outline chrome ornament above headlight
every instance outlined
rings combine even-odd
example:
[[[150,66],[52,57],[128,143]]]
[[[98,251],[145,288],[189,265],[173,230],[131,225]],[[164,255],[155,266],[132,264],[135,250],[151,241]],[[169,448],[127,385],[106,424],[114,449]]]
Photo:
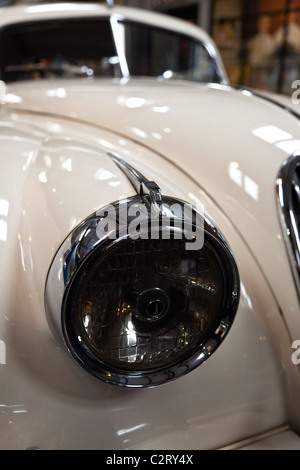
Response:
[[[105,382],[123,387],[146,387],[159,385],[181,376],[193,370],[207,359],[221,344],[233,323],[239,301],[239,275],[234,259],[224,239],[217,230],[207,219],[203,220],[195,210],[187,212],[185,202],[162,196],[157,185],[149,181],[121,160],[114,156],[116,162],[128,176],[138,191],[136,196],[111,204],[92,215],[79,225],[62,245],[51,266],[46,284],[46,306],[49,322],[56,334],[63,338],[71,354],[84,369]],[[197,246],[196,235],[203,234],[201,246]]]

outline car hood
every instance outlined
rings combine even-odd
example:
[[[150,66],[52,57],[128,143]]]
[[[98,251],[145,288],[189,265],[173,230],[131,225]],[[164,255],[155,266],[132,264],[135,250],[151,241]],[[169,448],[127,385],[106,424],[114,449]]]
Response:
[[[283,245],[275,194],[276,179],[283,162],[294,152],[300,149],[300,122],[295,116],[269,101],[258,97],[248,92],[242,92],[218,85],[201,85],[182,82],[132,79],[126,82],[115,81],[49,81],[33,83],[13,84],[8,87],[4,99],[5,107],[13,111],[32,112],[48,116],[56,116],[79,122],[104,129],[131,140],[153,151],[179,169],[199,186],[223,212],[246,241],[271,283],[281,289],[281,283],[276,273],[279,265],[285,267],[286,272],[290,272],[289,265]],[[160,173],[160,168],[155,167],[156,174]]]
[[[274,190],[278,172],[284,161],[292,154],[300,149],[300,120],[272,102],[248,92],[243,92],[218,85],[201,85],[184,82],[132,79],[128,81],[80,81],[76,80],[28,82],[8,86],[4,100],[10,110],[29,111],[46,115],[54,115],[99,127],[126,137],[156,152],[194,179],[226,213],[235,218],[240,212],[240,204],[258,221],[264,225],[265,216],[274,200]]]
[[[224,183],[223,163],[228,177],[228,162],[234,161],[250,173],[257,173],[257,166],[267,165],[272,176],[272,166],[276,171],[286,156],[300,149],[299,122],[294,116],[262,96],[257,96],[251,92],[233,89],[227,86],[194,84],[182,81],[162,81],[146,79],[84,81],[76,80],[27,82],[7,86],[6,93],[2,99],[9,108],[38,113],[55,115],[91,124],[121,134],[157,151],[193,175],[195,171],[195,164],[202,166],[201,172],[214,172],[215,179],[220,174]],[[218,171],[215,171],[216,160],[211,158],[216,151],[217,155]],[[262,145],[266,152],[261,153]],[[205,177],[205,181],[212,179]]]

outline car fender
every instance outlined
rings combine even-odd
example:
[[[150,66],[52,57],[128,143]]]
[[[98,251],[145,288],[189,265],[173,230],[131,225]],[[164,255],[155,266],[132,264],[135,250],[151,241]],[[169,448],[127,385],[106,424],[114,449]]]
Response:
[[[2,437],[0,444],[3,448],[105,448],[216,448],[285,423],[288,418],[286,406],[289,401],[289,415],[297,409],[297,399],[290,400],[289,389],[295,394],[299,388],[298,369],[291,362],[290,338],[278,305],[259,266],[245,242],[226,215],[200,187],[177,167],[154,152],[130,140],[103,130],[96,131],[88,126],[47,118],[40,127],[39,119],[26,121],[22,115],[12,115],[11,119],[1,118],[2,153],[7,171],[1,173],[1,218],[2,228],[0,244],[1,261],[1,344],[5,346],[5,364],[0,364]],[[160,185],[163,193],[194,203],[198,200],[204,205],[205,211],[228,240],[238,265],[241,279],[241,298],[236,320],[224,344],[203,366],[175,382],[149,390],[120,390],[103,383],[90,376],[75,364],[63,346],[56,341],[49,327],[44,308],[44,292],[47,275],[52,259],[64,239],[80,221],[105,204],[134,193],[132,186],[108,156],[109,151],[120,155]],[[14,175],[13,183],[6,178],[7,173]]]

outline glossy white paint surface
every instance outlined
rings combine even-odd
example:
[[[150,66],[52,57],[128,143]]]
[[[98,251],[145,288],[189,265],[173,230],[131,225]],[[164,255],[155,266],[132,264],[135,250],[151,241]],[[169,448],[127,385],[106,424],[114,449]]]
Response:
[[[286,422],[283,368],[272,345],[272,333],[266,327],[270,314],[281,328],[280,342],[284,346],[288,341],[277,306],[262,274],[238,233],[207,195],[183,173],[153,152],[123,137],[84,126],[55,119],[14,114],[8,120],[3,114],[1,123],[2,161],[6,171],[1,173],[0,199],[5,202],[1,219],[7,225],[0,243],[1,269],[4,274],[1,286],[1,339],[6,345],[6,364],[0,367],[1,399],[0,448],[22,448],[33,446],[43,448],[170,449],[216,448]],[[91,377],[79,368],[54,338],[48,326],[43,303],[44,286],[50,262],[59,245],[75,224],[99,206],[133,191],[105,155],[107,149],[118,152],[160,183],[165,193],[193,201],[198,198],[204,201],[207,211],[228,238],[237,259],[242,281],[242,298],[237,320],[225,344],[205,365],[182,379],[168,385],[148,390],[120,390],[104,384]],[[6,178],[7,174],[13,174],[13,180]]]
[[[93,83],[72,81],[68,82],[37,83],[34,89],[29,84],[8,87],[8,94],[14,102],[9,107],[22,110],[31,109],[38,113],[47,113],[87,122],[96,127],[111,130],[159,153],[191,177],[198,183],[227,215],[245,241],[264,273],[282,310],[288,312],[287,321],[291,333],[300,339],[300,323],[298,319],[298,300],[295,292],[286,289],[285,279],[289,286],[293,285],[278,218],[275,194],[275,186],[277,175],[282,164],[292,153],[300,149],[300,121],[276,106],[261,99],[217,86],[206,86],[171,82],[167,83],[147,80],[131,80],[126,83],[93,81]],[[278,265],[281,272],[278,276]]]
[[[276,176],[284,160],[300,146],[299,121],[275,106],[256,98],[216,86],[189,85],[184,83],[131,80],[127,82],[73,81],[16,84],[8,86],[0,110],[1,171],[0,176],[0,343],[5,352],[0,358],[0,449],[23,449],[34,446],[44,449],[88,448],[121,449],[199,449],[219,448],[288,422],[299,428],[299,405],[300,381],[298,368],[291,363],[291,340],[300,338],[299,306],[290,271],[278,219],[275,195]],[[201,200],[206,211],[227,239],[235,256],[241,276],[241,301],[236,321],[225,343],[203,366],[183,378],[164,386],[146,390],[126,390],[114,388],[98,381],[79,368],[50,332],[44,308],[44,287],[51,260],[64,239],[79,222],[98,208],[133,193],[133,189],[120,171],[107,156],[107,151],[115,152],[160,185],[164,194],[194,203]],[[12,15],[1,9],[0,22],[12,22]],[[45,13],[42,5],[29,13],[40,19]],[[69,15],[68,9],[77,11],[75,5],[64,8],[63,15]],[[20,11],[15,20],[22,19],[25,10]],[[47,15],[59,15],[53,11],[48,11]]]

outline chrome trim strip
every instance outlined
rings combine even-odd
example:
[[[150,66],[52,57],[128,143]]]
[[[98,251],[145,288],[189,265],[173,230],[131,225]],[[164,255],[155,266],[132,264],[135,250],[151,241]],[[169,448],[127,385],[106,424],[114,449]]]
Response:
[[[297,119],[299,120],[300,118],[300,114],[295,111],[291,108],[284,104],[279,102],[275,99],[274,99],[269,96],[267,96],[256,91],[249,90],[245,88],[236,88],[242,93],[248,93],[255,97],[259,98],[268,102],[280,108],[284,111],[287,112]]]
[[[292,193],[297,194],[299,206],[300,209],[300,181],[297,175],[295,176],[297,168],[298,166],[300,170],[300,153],[296,153],[284,162],[276,181],[276,194],[279,217],[282,229],[283,236],[294,280],[300,302],[300,228],[297,224],[297,216],[295,213],[294,203],[292,199]],[[298,214],[298,222],[300,225],[300,214]]]
[[[283,425],[276,428],[270,430],[245,439],[229,445],[218,449],[218,450],[223,451],[239,450],[240,449],[251,445],[255,443],[271,437],[282,433],[290,430],[290,426],[288,425]]]
[[[276,100],[276,99],[253,90],[238,86],[227,84],[210,83],[206,85],[210,88],[217,89],[227,91],[235,91],[245,95],[254,97],[259,98],[272,104],[280,108],[284,111],[287,112],[300,121],[300,113],[298,113],[294,110],[286,105]]]
[[[120,15],[112,14],[110,18],[110,22],[113,36],[118,57],[119,57],[121,72],[124,80],[130,79],[130,74],[126,56],[125,45],[125,31],[124,24],[120,21]]]

